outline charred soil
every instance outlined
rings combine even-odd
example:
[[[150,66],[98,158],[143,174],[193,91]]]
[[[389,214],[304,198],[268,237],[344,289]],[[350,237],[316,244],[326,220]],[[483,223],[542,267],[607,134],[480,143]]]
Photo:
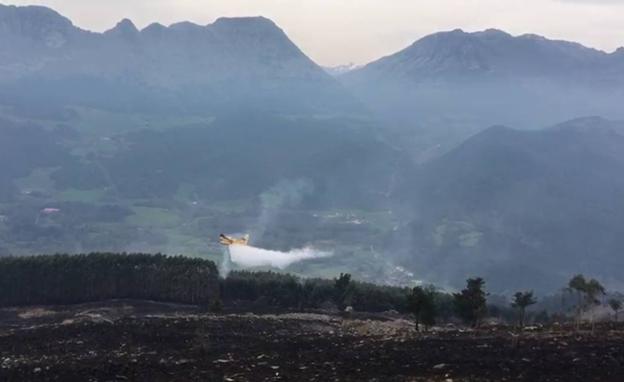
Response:
[[[601,325],[593,333],[556,327],[526,331],[519,334],[508,328],[496,327],[475,331],[446,328],[426,333],[418,333],[411,322],[402,319],[344,318],[322,314],[300,313],[272,314],[234,314],[216,315],[201,313],[194,307],[121,301],[70,307],[44,308],[17,308],[0,310],[0,380],[5,381],[290,381],[571,381],[624,381],[624,327]]]

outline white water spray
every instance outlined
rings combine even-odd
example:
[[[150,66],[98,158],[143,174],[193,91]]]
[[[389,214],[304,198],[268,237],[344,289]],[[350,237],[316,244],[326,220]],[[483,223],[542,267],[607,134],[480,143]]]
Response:
[[[228,260],[244,267],[257,267],[268,266],[276,268],[283,269],[294,263],[305,260],[332,256],[333,252],[320,251],[309,247],[298,249],[294,249],[287,252],[269,250],[243,245],[233,245],[229,247],[229,255]]]
[[[231,270],[231,258],[230,254],[229,247],[223,247],[222,252],[222,260],[220,266],[219,272],[222,277],[227,278]]]

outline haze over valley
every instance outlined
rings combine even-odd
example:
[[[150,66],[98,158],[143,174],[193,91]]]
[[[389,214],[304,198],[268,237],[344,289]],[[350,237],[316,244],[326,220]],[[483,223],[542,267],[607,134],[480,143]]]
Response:
[[[54,10],[40,6],[20,7],[0,5],[0,255],[103,251],[157,252],[195,256],[221,263],[223,253],[217,242],[218,234],[250,234],[253,246],[285,254],[299,249],[297,261],[254,263],[252,269],[279,269],[304,276],[334,277],[345,271],[364,281],[412,286],[425,281],[450,289],[459,288],[468,276],[485,276],[493,291],[506,293],[523,287],[551,293],[580,271],[592,273],[612,289],[624,286],[622,275],[624,177],[624,47],[609,53],[569,41],[553,40],[533,34],[513,35],[493,28],[479,32],[435,31],[405,49],[362,66],[348,66],[326,70],[309,58],[276,23],[265,17],[220,18],[208,26],[182,22],[167,26],[155,23],[140,30],[127,18],[103,34],[84,30]]]

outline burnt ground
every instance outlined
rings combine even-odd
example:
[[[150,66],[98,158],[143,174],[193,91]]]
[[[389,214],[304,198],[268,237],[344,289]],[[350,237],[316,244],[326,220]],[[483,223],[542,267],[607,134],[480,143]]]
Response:
[[[410,321],[377,317],[356,317],[345,319],[331,315],[294,313],[275,315],[232,314],[220,315],[202,314],[193,307],[161,304],[119,301],[70,307],[0,309],[0,381],[314,381],[624,381],[624,327],[599,326],[594,334],[556,327],[526,331],[519,336],[508,328],[496,327],[473,331],[445,328],[431,333],[417,333]]]

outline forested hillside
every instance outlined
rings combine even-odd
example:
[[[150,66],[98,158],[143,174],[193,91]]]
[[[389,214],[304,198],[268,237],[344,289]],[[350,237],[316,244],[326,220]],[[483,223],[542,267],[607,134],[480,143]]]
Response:
[[[415,172],[403,189],[403,197],[413,208],[414,218],[397,236],[397,251],[403,251],[405,262],[419,267],[433,279],[454,281],[459,275],[484,274],[496,289],[511,289],[520,287],[530,279],[538,289],[553,290],[571,273],[583,271],[599,275],[615,289],[622,285],[620,270],[624,264],[618,254],[624,250],[622,219],[624,214],[620,201],[624,199],[624,181],[620,175],[624,169],[624,124],[595,118],[576,120],[538,131],[521,131],[503,127],[493,127],[473,137],[452,151]]]

